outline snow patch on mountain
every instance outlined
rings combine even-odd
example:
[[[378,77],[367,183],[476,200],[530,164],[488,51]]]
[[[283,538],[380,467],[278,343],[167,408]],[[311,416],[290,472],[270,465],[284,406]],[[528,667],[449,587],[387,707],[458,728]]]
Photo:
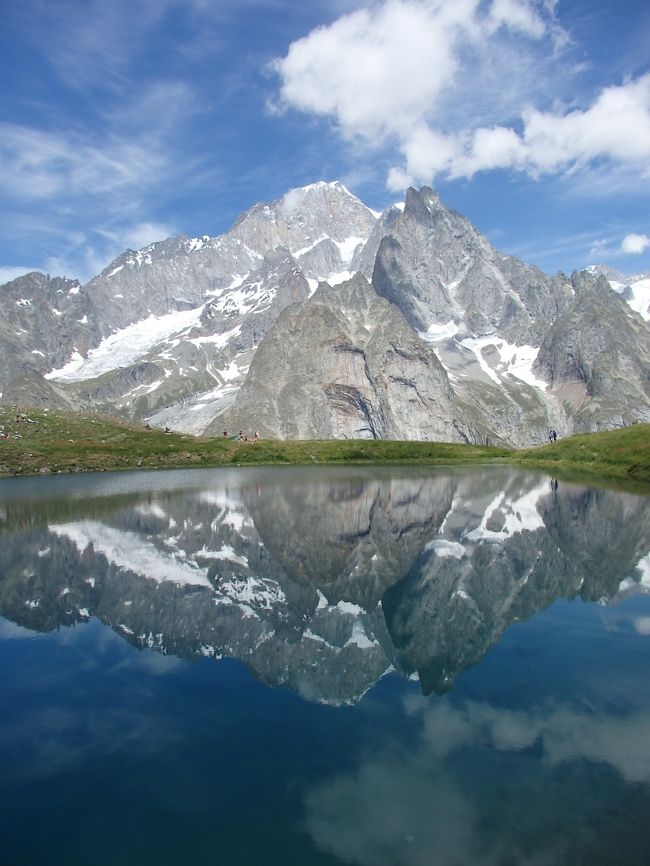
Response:
[[[247,558],[244,556],[236,554],[233,547],[229,545],[225,545],[218,550],[211,550],[205,544],[201,549],[195,553],[193,558],[204,560],[224,560],[229,562],[233,562],[247,568],[249,564]]]
[[[447,323],[432,323],[425,332],[417,331],[420,338],[429,343],[434,343],[451,338],[457,334],[459,328],[452,318]]]
[[[267,578],[256,578],[252,577],[242,578],[234,577],[220,583],[219,589],[224,595],[241,604],[254,606],[259,609],[270,611],[275,609],[279,605],[286,605],[287,601],[286,596],[277,582]]]
[[[604,276],[608,281],[612,289],[624,298],[632,309],[648,322],[650,318],[650,273],[644,273],[626,276],[605,265],[589,265],[585,270],[591,274]]]
[[[196,309],[172,313],[162,316],[152,316],[117,331],[105,339],[84,358],[76,351],[67,364],[46,374],[44,378],[62,382],[76,382],[94,378],[103,374],[132,364],[157,345],[175,336],[180,337],[199,324],[203,306]]]
[[[241,325],[239,325],[229,331],[223,333],[190,338],[186,341],[198,347],[204,344],[211,344],[223,349],[229,342],[241,332]]]
[[[548,388],[547,383],[537,378],[534,374],[532,368],[539,350],[537,347],[524,345],[518,346],[509,343],[505,340],[494,336],[487,336],[478,338],[468,338],[458,341],[459,346],[473,353],[482,371],[493,381],[498,385],[502,385],[504,376],[511,376],[537,389],[544,391]],[[488,350],[494,350],[497,355],[497,359],[490,358]]]
[[[628,284],[629,293],[628,302],[632,308],[642,316],[646,321],[650,321],[650,277],[644,277],[633,281]]]
[[[361,247],[367,242],[367,238],[363,238],[358,236],[352,236],[340,242],[334,241],[340,252],[342,261],[345,263],[350,264],[355,253],[361,245]]]

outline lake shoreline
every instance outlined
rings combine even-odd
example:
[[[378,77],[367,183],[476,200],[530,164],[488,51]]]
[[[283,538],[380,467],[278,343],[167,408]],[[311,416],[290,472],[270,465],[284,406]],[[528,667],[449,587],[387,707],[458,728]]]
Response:
[[[405,465],[440,466],[507,465],[538,470],[559,478],[587,483],[623,483],[641,493],[650,494],[650,425],[639,424],[617,430],[571,436],[553,443],[526,449],[513,449],[439,442],[372,440],[284,440],[215,438],[211,439],[153,429],[147,430],[132,423],[104,416],[0,407],[0,477],[145,469],[207,468],[264,465]]]

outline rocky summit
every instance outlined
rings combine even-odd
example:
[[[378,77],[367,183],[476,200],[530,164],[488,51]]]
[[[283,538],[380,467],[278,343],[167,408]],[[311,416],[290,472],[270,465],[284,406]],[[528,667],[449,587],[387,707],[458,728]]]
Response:
[[[174,237],[122,255],[86,284],[33,272],[0,287],[0,399],[5,403],[100,411],[186,432],[211,434],[239,429],[277,438],[391,438],[525,445],[544,441],[550,427],[563,435],[650,420],[650,275],[626,277],[601,264],[570,275],[551,276],[495,249],[464,216],[446,207],[432,189],[408,189],[404,202],[377,214],[339,183],[320,182],[289,192],[274,203],[254,205],[221,237]]]

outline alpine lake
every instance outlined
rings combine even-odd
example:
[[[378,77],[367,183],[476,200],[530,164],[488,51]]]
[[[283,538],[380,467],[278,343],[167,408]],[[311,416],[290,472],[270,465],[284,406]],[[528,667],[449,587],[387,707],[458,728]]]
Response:
[[[565,866],[648,866],[650,846],[650,497],[564,483],[542,474],[503,467],[430,468],[281,467],[96,474],[0,480],[0,851],[8,866],[128,866],[181,864],[191,866]]]

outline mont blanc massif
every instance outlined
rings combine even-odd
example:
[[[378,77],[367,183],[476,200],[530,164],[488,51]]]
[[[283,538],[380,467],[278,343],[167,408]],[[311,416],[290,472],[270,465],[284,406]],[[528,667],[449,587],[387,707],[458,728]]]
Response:
[[[173,237],[136,251],[127,250],[88,283],[31,272],[0,287],[1,398],[4,403],[101,412],[202,435],[222,435],[223,430],[259,431],[261,436],[288,439],[372,438],[525,445],[543,442],[550,426],[562,435],[650,421],[650,273],[627,278],[604,266],[552,277],[510,255],[500,253],[462,215],[444,206],[432,188],[408,189],[404,202],[377,214],[340,184],[322,182],[290,191],[275,203],[255,205],[221,237]]]

